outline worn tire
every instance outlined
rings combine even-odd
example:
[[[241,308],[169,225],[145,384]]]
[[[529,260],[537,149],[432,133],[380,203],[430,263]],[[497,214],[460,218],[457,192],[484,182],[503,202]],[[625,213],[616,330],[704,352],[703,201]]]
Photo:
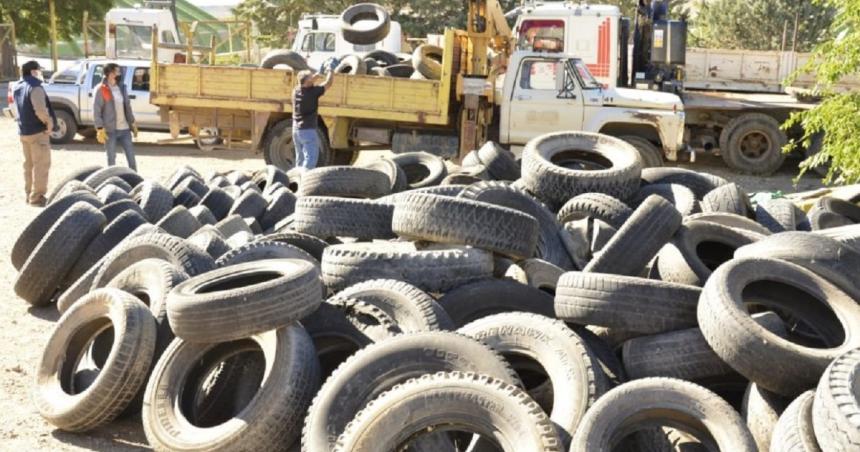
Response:
[[[679,184],[650,184],[640,187],[631,203],[633,205],[637,205],[652,194],[657,195],[672,203],[684,218],[700,211],[699,203],[694,194],[689,188]]]
[[[220,221],[228,215],[234,201],[232,197],[220,188],[213,186],[201,199],[199,204],[205,207],[209,210],[216,220]]]
[[[370,169],[382,172],[388,176],[390,183],[390,193],[397,193],[406,190],[408,187],[408,183],[407,176],[403,169],[393,160],[389,158],[380,158],[363,165],[364,168]]]
[[[149,443],[157,450],[268,450],[280,448],[297,440],[300,434],[301,419],[319,385],[320,374],[314,348],[309,336],[300,325],[294,323],[279,329],[262,333],[233,344],[198,344],[175,339],[159,360],[146,387],[142,417],[144,432]],[[192,389],[203,382],[196,369],[204,369],[206,359],[213,364],[238,351],[261,352],[266,362],[266,371],[254,396],[240,413],[234,413],[216,425],[208,428],[195,427],[180,407],[183,394],[190,385]]]
[[[41,416],[53,425],[64,431],[86,431],[109,422],[119,415],[132,400],[145,382],[152,358],[156,340],[156,328],[150,312],[146,306],[133,296],[116,289],[103,289],[91,293],[60,318],[44,349],[37,371],[36,381],[35,404]],[[114,338],[110,353],[91,385],[78,391],[75,387],[74,367],[69,366],[70,360],[76,368],[75,359],[85,354],[83,347],[89,345],[92,338],[102,332],[107,327],[112,327]]]
[[[772,434],[770,452],[821,452],[814,430],[813,410],[815,391],[810,390],[805,392],[796,398],[781,414]]]
[[[256,240],[261,241],[273,241],[280,242],[295,246],[307,252],[321,263],[324,250],[331,244],[314,236],[294,231],[287,231],[285,232],[279,232],[262,236]],[[341,242],[335,240],[332,244],[336,244]]]
[[[233,203],[227,215],[231,215],[235,214],[245,218],[257,218],[262,216],[268,206],[268,202],[263,198],[261,194],[252,190],[248,190],[241,194]]]
[[[170,191],[156,182],[152,181],[144,181],[131,192],[132,198],[138,203],[143,211],[146,218],[152,223],[156,223],[168,213],[173,208],[174,198]]]
[[[598,273],[608,273],[631,276],[639,275],[642,270],[669,240],[680,226],[682,219],[680,214],[674,206],[660,197],[652,194],[634,211],[628,219],[603,248],[588,264],[582,271]]]
[[[262,216],[259,220],[261,228],[265,231],[271,231],[281,220],[294,213],[297,200],[294,194],[284,187],[271,194],[271,199]]]
[[[105,217],[95,208],[83,201],[72,205],[47,232],[22,266],[14,284],[14,291],[20,297],[36,307],[49,303],[56,290],[62,286],[66,276],[73,267],[79,256],[100,232],[105,222]]]
[[[673,167],[665,167],[661,168],[647,168],[642,170],[642,180],[649,184],[679,184],[687,187],[695,194],[697,199],[700,200],[706,195],[718,187],[729,182],[725,179],[708,173]]]
[[[424,152],[410,152],[394,155],[391,159],[402,169],[406,176],[408,188],[413,189],[430,187],[438,185],[447,174],[447,168],[443,160],[438,156]]]
[[[522,168],[522,179],[528,190],[552,207],[557,208],[570,199],[580,194],[594,192],[607,194],[622,200],[630,198],[636,191],[640,185],[641,166],[636,149],[619,139],[603,135],[583,132],[559,132],[540,136],[527,143],[523,151]],[[572,164],[585,169],[571,169],[560,164]]]
[[[633,210],[621,201],[611,196],[600,193],[585,193],[576,196],[565,203],[558,212],[557,219],[560,224],[563,224],[589,217],[601,220],[617,229],[621,227],[633,212]]]
[[[73,266],[66,276],[66,285],[70,286],[82,276],[110,251],[139,227],[148,223],[141,215],[134,211],[127,211],[108,224],[87,246],[81,253]]]
[[[61,180],[54,185],[54,189],[49,192],[46,199],[48,205],[52,203],[54,199],[58,198],[60,193],[65,185],[70,182],[73,181],[83,182],[86,178],[98,170],[102,169],[102,166],[98,165],[94,165],[92,166],[86,166],[78,169],[66,174]]]
[[[259,66],[266,69],[272,69],[278,65],[286,65],[296,72],[309,69],[309,67],[304,57],[300,54],[291,50],[285,49],[278,49],[268,52],[262,59]]]
[[[702,199],[701,204],[702,212],[720,212],[731,213],[750,218],[752,211],[750,201],[746,193],[735,183],[731,183],[722,185],[710,192]]]
[[[517,179],[521,176],[521,170],[513,153],[501,147],[492,141],[489,141],[477,150],[477,157],[493,178],[497,180],[513,181]]]
[[[217,259],[231,250],[230,246],[226,242],[222,234],[213,225],[204,225],[187,239],[188,243],[195,246],[200,249],[206,251],[213,259]]]
[[[203,226],[185,207],[180,205],[175,207],[165,215],[162,218],[156,225],[168,233],[181,238],[187,238]]]
[[[570,452],[587,452],[611,449],[612,440],[620,440],[620,435],[626,428],[647,420],[658,424],[669,421],[674,425],[683,426],[686,431],[699,432],[701,437],[711,436],[720,451],[756,452],[757,448],[751,434],[736,411],[724,400],[707,389],[689,382],[664,378],[648,378],[623,384],[611,390],[598,400],[583,419],[571,445]]]
[[[438,299],[439,304],[445,309],[455,326],[459,328],[468,323],[487,316],[513,311],[533,313],[553,318],[553,297],[539,289],[506,279],[488,279],[460,286],[446,293]]]
[[[488,437],[493,437],[498,443],[510,445],[511,450],[537,452],[561,452],[563,448],[552,423],[547,416],[527,394],[513,385],[489,376],[471,373],[452,372],[426,375],[397,386],[371,402],[359,412],[340,437],[334,450],[338,452],[362,452],[392,450],[404,439],[423,430],[432,431],[434,427],[451,423],[462,426],[466,430]]]
[[[505,255],[521,258],[527,258],[532,256],[538,240],[538,224],[534,217],[515,210],[486,203],[459,198],[422,194],[407,194],[397,200],[392,219],[392,230],[400,236],[412,239],[443,243],[468,245],[493,251]]]
[[[762,389],[754,383],[750,383],[744,395],[740,412],[755,440],[759,450],[767,452],[771,450],[771,439],[781,414],[789,404],[790,400],[778,395]]]
[[[359,45],[367,45],[374,44],[385,39],[389,32],[390,28],[390,18],[386,9],[379,5],[371,3],[361,3],[350,6],[341,13],[340,20],[340,26],[344,40],[352,44]],[[369,28],[355,28],[355,21],[375,19],[377,24]]]
[[[443,50],[441,47],[430,44],[422,44],[413,51],[412,58],[412,64],[416,72],[420,74],[425,78],[429,80],[440,80],[442,74]]]
[[[295,220],[294,227],[296,231],[325,239],[331,237],[351,237],[359,239],[387,239],[397,237],[392,230],[392,217],[394,209],[393,205],[367,200],[319,196],[304,196],[297,200],[294,216]]]
[[[368,198],[376,198],[390,194],[390,180],[386,174],[380,171],[358,167],[344,166],[330,166],[310,170],[303,174],[298,196],[330,196]]]
[[[687,328],[696,327],[696,310],[701,291],[698,287],[634,277],[592,273],[571,272],[563,274],[557,286],[554,306],[556,317],[575,324],[605,326],[645,334],[654,334]]]
[[[112,177],[118,177],[128,183],[131,187],[135,187],[143,182],[143,178],[136,172],[130,168],[123,166],[107,166],[109,167],[104,167],[92,173],[82,181],[94,189]]]
[[[741,258],[728,262],[716,270],[705,284],[698,308],[698,322],[707,342],[722,359],[746,378],[767,390],[788,396],[794,396],[815,385],[829,363],[845,352],[860,345],[860,312],[860,305],[835,286],[808,270],[788,262],[762,258]],[[804,346],[776,336],[756,324],[750,316],[744,302],[745,298],[802,319],[818,334],[822,347]],[[830,308],[831,312],[824,310],[822,304]]]
[[[450,247],[443,249],[420,251],[410,244],[381,243],[375,244],[356,244],[330,245],[323,253],[321,264],[323,281],[330,290],[338,291],[357,283],[371,279],[393,279],[405,281],[423,290],[431,292],[444,292],[462,285],[492,276],[493,266],[492,255],[485,251],[467,247]]]
[[[279,259],[251,262],[218,269],[191,278],[177,286],[168,296],[168,318],[176,336],[191,342],[223,342],[244,338],[269,330],[283,327],[313,312],[321,302],[321,295],[318,270],[309,262],[295,259]]]
[[[696,213],[684,219],[685,225],[695,222],[708,222],[743,231],[750,232],[764,236],[768,236],[772,234],[767,228],[749,218],[737,214],[722,212],[709,212],[707,213]]]
[[[359,300],[378,307],[390,316],[400,330],[405,333],[453,329],[453,323],[445,310],[429,295],[411,284],[401,281],[386,279],[378,279],[365,281],[346,288],[335,295],[338,299],[344,297]]]
[[[111,223],[123,214],[129,211],[132,211],[145,218],[144,212],[136,202],[130,199],[126,199],[124,200],[116,201],[103,206],[99,209],[106,218],[107,223]]]
[[[798,226],[805,221],[808,223],[806,216],[794,203],[786,199],[772,199],[757,204],[755,210],[755,220],[773,233],[799,230]]]
[[[630,144],[637,150],[641,164],[643,169],[650,168],[662,167],[664,163],[663,152],[659,147],[647,139],[642,137],[630,135],[626,135],[624,136],[619,136],[620,139]]]
[[[127,193],[120,188],[112,185],[108,185],[103,187],[96,191],[98,198],[102,204],[108,204],[113,202],[122,200],[126,199],[130,199]]]
[[[858,375],[860,375],[860,348],[855,348],[838,357],[829,365],[817,386],[812,407],[812,420],[816,439],[824,451],[846,452],[860,450],[860,428],[856,421],[860,413],[860,404],[858,383]]]
[[[295,259],[304,260],[316,266],[319,266],[319,261],[302,249],[296,246],[281,242],[270,240],[257,240],[235,248],[220,256],[216,261],[216,266],[220,268],[240,264],[262,260],[275,259]]]

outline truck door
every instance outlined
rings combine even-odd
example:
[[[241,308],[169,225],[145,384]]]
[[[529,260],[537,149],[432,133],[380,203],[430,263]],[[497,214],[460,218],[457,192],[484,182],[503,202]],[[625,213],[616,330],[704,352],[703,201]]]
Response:
[[[565,60],[535,57],[523,59],[517,73],[513,88],[502,119],[502,125],[508,127],[509,144],[523,144],[532,138],[541,134],[569,130],[581,130],[584,112],[581,93],[573,77],[565,78]]]
[[[149,128],[154,127],[165,126],[160,122],[159,107],[151,104],[149,101],[150,95],[149,88],[150,80],[149,67],[133,66],[128,68],[128,72],[126,76],[128,92],[133,112],[138,125]]]
[[[104,64],[89,64],[87,72],[81,85],[81,95],[80,112],[82,124],[92,125],[94,121],[93,117],[94,89],[101,83]]]

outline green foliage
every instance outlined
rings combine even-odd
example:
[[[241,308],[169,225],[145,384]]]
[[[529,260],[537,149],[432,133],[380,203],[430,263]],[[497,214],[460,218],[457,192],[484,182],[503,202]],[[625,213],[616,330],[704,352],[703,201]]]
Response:
[[[828,36],[829,27],[833,20],[834,8],[804,0],[696,0],[697,14],[690,38],[691,45],[700,47],[757,50],[780,50],[784,32],[786,30],[786,46],[791,49],[795,23],[797,20],[798,28],[796,51],[808,51]]]
[[[836,37],[817,46],[814,57],[803,70],[817,74],[818,89],[823,93],[824,99],[815,109],[793,114],[783,127],[786,129],[800,125],[805,133],[800,144],[807,148],[816,134],[825,133],[820,152],[801,163],[801,175],[809,169],[829,164],[829,171],[825,181],[839,183],[860,183],[860,92],[836,93],[833,86],[845,75],[860,73],[860,0],[815,0],[815,6],[836,8],[837,12],[831,30]],[[793,148],[797,143],[790,143],[785,149]]]
[[[0,23],[14,22],[18,42],[23,43],[42,45],[47,44],[50,38],[49,31],[50,23],[48,6],[47,1],[19,0],[1,0],[0,5]],[[59,39],[69,39],[81,33],[82,25],[83,11],[88,11],[91,18],[103,17],[113,4],[113,0],[55,0],[56,22]]]

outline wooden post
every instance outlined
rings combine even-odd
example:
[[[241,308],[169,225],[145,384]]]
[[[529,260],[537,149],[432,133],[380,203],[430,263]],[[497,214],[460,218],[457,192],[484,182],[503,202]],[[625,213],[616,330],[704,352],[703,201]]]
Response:
[[[158,54],[159,38],[157,25],[153,25],[152,29],[151,46],[151,57],[150,80],[150,93],[158,91],[159,76],[158,67]]]
[[[251,46],[251,26],[252,26],[250,21],[245,21],[245,35],[246,57],[246,63],[252,63]]]
[[[51,46],[50,48],[52,63],[52,68],[55,73],[58,69],[58,61],[57,38],[56,19],[55,4],[54,0],[48,0],[49,6],[49,18]]]
[[[210,47],[209,64],[211,65],[215,65],[216,49],[215,40],[215,36],[214,34],[210,36]]]

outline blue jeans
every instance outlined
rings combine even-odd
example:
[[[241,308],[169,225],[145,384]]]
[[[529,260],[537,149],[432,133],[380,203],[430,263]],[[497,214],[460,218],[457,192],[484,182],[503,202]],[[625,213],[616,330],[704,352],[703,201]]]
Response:
[[[296,167],[303,167],[307,169],[312,169],[316,167],[319,156],[319,137],[316,129],[305,129],[293,128],[293,140],[296,157]]]
[[[114,166],[116,163],[116,146],[118,142],[123,149],[129,166],[133,170],[137,170],[131,131],[127,129],[125,130],[117,130],[112,133],[107,131],[107,140],[105,145],[106,149],[108,166]]]

